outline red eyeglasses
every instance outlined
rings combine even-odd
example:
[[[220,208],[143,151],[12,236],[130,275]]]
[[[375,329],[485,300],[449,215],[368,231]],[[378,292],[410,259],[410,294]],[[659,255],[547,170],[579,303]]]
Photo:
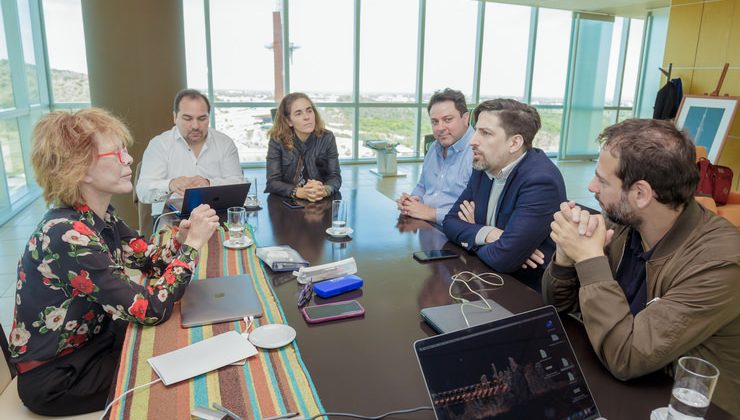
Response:
[[[103,157],[113,155],[117,155],[118,159],[121,164],[125,164],[125,157],[130,156],[128,152],[126,147],[123,147],[110,152],[99,154],[98,157]]]

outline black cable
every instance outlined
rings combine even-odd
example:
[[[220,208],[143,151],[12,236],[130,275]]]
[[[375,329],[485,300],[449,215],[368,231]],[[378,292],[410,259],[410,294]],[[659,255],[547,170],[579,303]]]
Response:
[[[344,417],[356,418],[360,419],[371,420],[377,420],[382,419],[388,416],[399,414],[404,414],[427,410],[433,410],[432,406],[423,406],[410,409],[401,410],[393,411],[377,416],[373,417],[369,416],[365,416],[349,413],[342,413],[334,412],[320,413],[312,417],[305,419],[306,420],[313,420],[321,417],[325,417],[329,418],[329,416]]]

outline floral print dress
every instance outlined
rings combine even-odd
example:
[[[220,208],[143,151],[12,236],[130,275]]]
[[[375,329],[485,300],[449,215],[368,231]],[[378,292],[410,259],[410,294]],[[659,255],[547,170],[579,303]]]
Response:
[[[73,351],[106,329],[108,322],[120,319],[152,326],[169,318],[175,302],[181,298],[197,264],[198,251],[188,246],[177,243],[174,230],[170,240],[158,246],[146,243],[138,234],[115,215],[110,206],[103,221],[86,204],[75,208],[54,208],[46,214],[31,237],[19,263],[14,318],[9,345],[12,362],[46,361]],[[148,284],[142,286],[127,276],[124,266],[140,270],[150,278]]]

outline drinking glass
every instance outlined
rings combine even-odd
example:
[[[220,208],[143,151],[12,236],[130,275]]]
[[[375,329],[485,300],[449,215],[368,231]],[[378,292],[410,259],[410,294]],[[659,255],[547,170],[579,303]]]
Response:
[[[702,419],[708,409],[719,374],[719,370],[712,364],[702,359],[695,357],[683,357],[678,360],[668,411],[667,419],[682,420],[695,420]]]
[[[231,246],[238,247],[245,246],[247,242],[245,234],[246,212],[243,207],[230,207],[227,211],[227,219],[229,234],[229,241]]]
[[[332,225],[331,230],[334,235],[343,235],[346,231],[346,204],[341,200],[332,200]]]
[[[245,176],[244,180],[252,184],[251,185],[246,199],[245,206],[248,207],[255,207],[259,206],[258,193],[258,189],[257,178],[246,178]]]

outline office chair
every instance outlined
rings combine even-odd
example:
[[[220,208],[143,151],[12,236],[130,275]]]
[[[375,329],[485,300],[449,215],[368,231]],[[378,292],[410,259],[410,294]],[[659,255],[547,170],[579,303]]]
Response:
[[[0,412],[3,418],[16,420],[35,419],[46,419],[51,418],[63,420],[90,420],[97,419],[102,415],[102,410],[100,411],[76,416],[62,417],[48,417],[35,414],[25,407],[18,394],[17,389],[17,377],[9,362],[9,348],[6,336],[0,324],[0,346],[2,349],[2,361],[0,361]]]

